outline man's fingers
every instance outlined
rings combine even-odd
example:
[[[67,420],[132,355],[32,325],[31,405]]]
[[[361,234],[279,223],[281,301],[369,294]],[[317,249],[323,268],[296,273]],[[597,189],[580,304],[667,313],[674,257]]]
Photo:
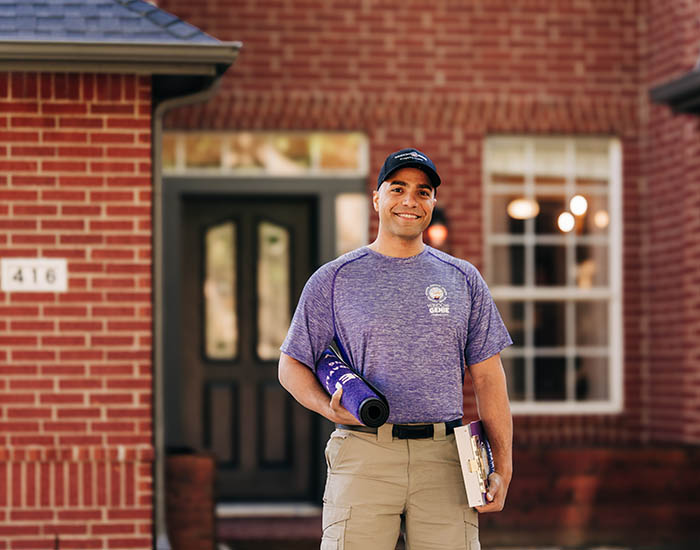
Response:
[[[500,476],[491,474],[488,479],[487,499],[490,503],[494,500],[501,488],[501,481]]]
[[[331,409],[336,410],[336,411],[341,407],[340,402],[342,395],[343,391],[342,387],[340,387],[332,394],[330,405]]]

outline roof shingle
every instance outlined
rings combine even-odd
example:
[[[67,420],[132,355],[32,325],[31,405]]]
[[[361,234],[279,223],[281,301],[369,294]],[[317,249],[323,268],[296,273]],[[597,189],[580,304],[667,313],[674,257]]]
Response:
[[[218,40],[171,14],[143,0],[0,0],[0,41],[117,42],[148,44],[180,43],[220,44]]]

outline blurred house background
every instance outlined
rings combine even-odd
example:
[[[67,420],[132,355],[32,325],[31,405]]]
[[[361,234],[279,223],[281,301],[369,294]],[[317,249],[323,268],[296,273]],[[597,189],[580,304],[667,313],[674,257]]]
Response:
[[[426,1],[158,0],[159,9],[138,0],[99,0],[94,17],[104,22],[106,6],[119,5],[134,15],[117,20],[158,24],[190,49],[178,59],[159,49],[168,69],[142,68],[132,54],[102,78],[98,64],[49,66],[6,61],[0,87],[4,174],[0,180],[0,258],[67,258],[67,293],[2,290],[0,410],[4,451],[0,461],[0,532],[15,548],[32,539],[50,548],[55,536],[112,547],[149,547],[164,524],[157,460],[163,445],[171,458],[166,487],[172,544],[198,529],[177,511],[195,497],[209,514],[213,489],[216,522],[202,535],[240,548],[249,543],[279,548],[318,541],[324,470],[323,445],[331,427],[295,404],[276,382],[278,349],[304,282],[318,265],[373,239],[377,224],[368,199],[386,154],[413,145],[432,156],[445,183],[437,194],[441,220],[429,242],[473,263],[483,272],[516,344],[503,353],[515,423],[515,472],[505,512],[481,517],[484,547],[552,546],[697,547],[700,543],[700,291],[700,107],[700,5],[680,0],[522,0]],[[227,44],[242,41],[240,56],[196,57],[210,72],[195,70],[186,57],[204,52],[193,42],[222,46],[196,28]],[[21,6],[36,5],[35,21],[49,25],[42,1],[1,5],[15,25],[27,24]],[[478,417],[470,385],[465,388],[465,419]],[[66,40],[75,40],[74,15],[63,21]],[[100,39],[124,40],[105,26]]]

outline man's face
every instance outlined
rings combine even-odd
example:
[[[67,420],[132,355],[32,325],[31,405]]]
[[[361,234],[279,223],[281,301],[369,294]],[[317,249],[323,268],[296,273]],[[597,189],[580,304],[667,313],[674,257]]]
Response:
[[[412,240],[418,238],[430,223],[436,201],[434,190],[427,175],[420,169],[408,167],[398,170],[390,175],[373,194],[373,202],[374,208],[379,214],[380,230],[394,236],[408,240]]]

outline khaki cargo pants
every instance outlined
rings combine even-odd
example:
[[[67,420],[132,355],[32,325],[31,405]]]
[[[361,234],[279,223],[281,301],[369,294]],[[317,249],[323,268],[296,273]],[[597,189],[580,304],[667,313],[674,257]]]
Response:
[[[324,496],[322,550],[394,550],[400,533],[402,514],[405,518],[406,550],[481,550],[478,538],[478,513],[468,506],[454,435],[445,435],[444,424],[437,424],[433,439],[392,439],[392,425],[384,424],[376,434],[337,429],[331,435],[325,451],[328,473]]]

